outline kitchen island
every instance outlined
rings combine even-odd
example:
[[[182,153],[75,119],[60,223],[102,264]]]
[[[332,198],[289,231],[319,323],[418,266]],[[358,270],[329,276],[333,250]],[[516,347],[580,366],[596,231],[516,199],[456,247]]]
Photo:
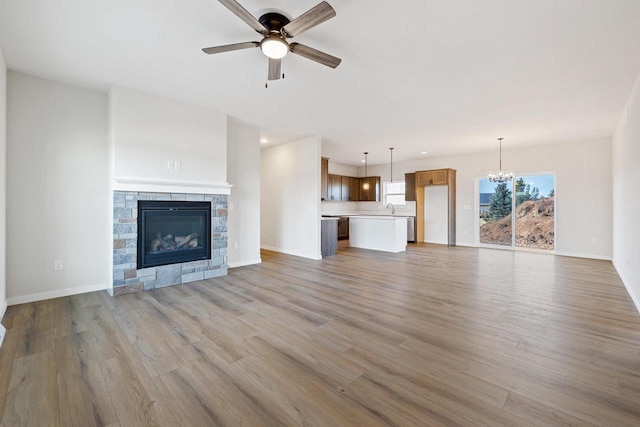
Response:
[[[395,253],[405,251],[407,244],[407,218],[398,216],[364,215],[349,216],[349,244],[353,247],[383,251]]]

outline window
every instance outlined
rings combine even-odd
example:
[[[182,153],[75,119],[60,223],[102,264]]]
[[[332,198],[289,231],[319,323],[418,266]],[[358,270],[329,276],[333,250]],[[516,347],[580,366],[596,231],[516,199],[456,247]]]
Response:
[[[396,206],[406,204],[405,197],[405,182],[383,182],[383,192],[384,196],[383,200],[385,205],[391,203]]]
[[[555,174],[540,174],[535,175],[516,176],[513,181],[502,183],[493,183],[486,179],[479,179],[479,243],[486,245],[497,245],[515,248],[526,248],[540,250],[555,250]]]

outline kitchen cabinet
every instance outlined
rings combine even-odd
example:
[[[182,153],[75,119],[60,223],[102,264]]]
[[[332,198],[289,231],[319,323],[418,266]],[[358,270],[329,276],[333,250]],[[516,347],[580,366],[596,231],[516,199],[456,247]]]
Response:
[[[380,177],[366,177],[360,179],[361,184],[360,187],[360,196],[359,201],[380,201]],[[369,184],[369,188],[365,190],[364,186],[365,182]]]
[[[420,171],[416,172],[416,186],[421,187],[428,185],[448,185],[449,172],[447,172],[451,169],[443,169],[439,170]]]
[[[336,201],[341,201],[341,175],[336,175],[328,174],[328,195],[327,200]]]
[[[347,176],[341,176],[341,199],[339,200],[346,201],[352,201],[350,190],[350,186],[352,178]]]
[[[405,173],[405,201],[416,201],[416,173]]]
[[[337,238],[339,240],[344,240],[349,239],[349,217],[341,217],[338,219]]]
[[[380,201],[381,186],[380,183],[380,177],[370,177],[362,178],[329,174],[329,159],[323,157],[321,160],[321,201]],[[362,186],[365,182],[369,182],[370,190],[364,190]]]
[[[328,200],[328,167],[329,159],[322,157],[321,160],[321,200]]]
[[[350,201],[359,201],[360,199],[360,191],[361,183],[359,178],[355,178],[353,177],[351,178],[350,179],[350,186],[349,191]]]

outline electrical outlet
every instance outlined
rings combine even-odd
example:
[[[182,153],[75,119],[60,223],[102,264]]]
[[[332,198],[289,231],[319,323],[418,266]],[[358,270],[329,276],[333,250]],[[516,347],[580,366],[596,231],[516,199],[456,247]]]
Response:
[[[167,162],[167,169],[172,170],[175,168],[174,163],[174,162],[170,160],[168,161]]]
[[[182,168],[181,161],[174,161],[174,169],[177,170],[181,170]]]
[[[54,263],[54,270],[63,270],[63,260],[55,260]]]
[[[233,244],[233,249],[236,250],[238,249],[238,244],[239,243],[235,242]]]
[[[592,241],[595,246],[598,242],[598,239],[597,238],[593,238]]]

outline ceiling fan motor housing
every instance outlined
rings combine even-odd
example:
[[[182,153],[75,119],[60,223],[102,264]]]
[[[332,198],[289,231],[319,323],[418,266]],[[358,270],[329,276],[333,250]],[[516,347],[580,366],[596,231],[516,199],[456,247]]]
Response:
[[[264,13],[258,20],[269,32],[276,32],[280,33],[281,29],[291,21],[282,14],[274,12]]]

